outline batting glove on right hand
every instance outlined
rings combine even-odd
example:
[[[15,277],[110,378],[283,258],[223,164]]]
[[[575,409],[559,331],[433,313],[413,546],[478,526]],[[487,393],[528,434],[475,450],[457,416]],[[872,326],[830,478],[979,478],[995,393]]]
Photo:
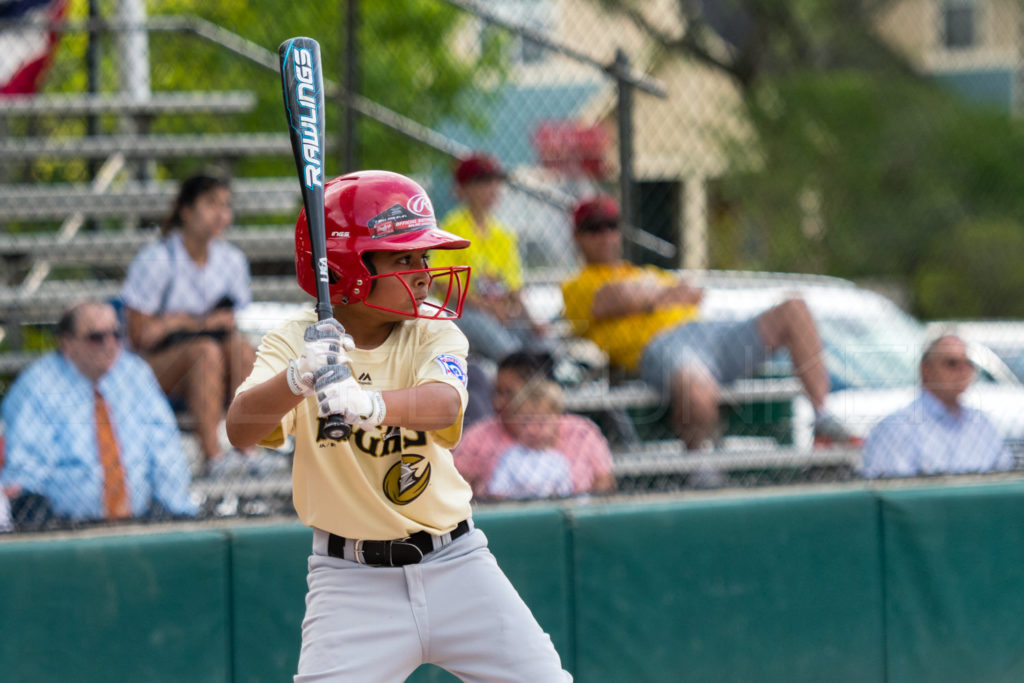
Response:
[[[314,389],[314,375],[320,368],[330,365],[346,365],[351,362],[347,352],[355,348],[354,342],[351,336],[345,333],[341,324],[332,317],[309,325],[304,332],[304,346],[299,358],[290,361],[286,376],[289,387],[294,394],[306,396],[311,395]]]
[[[315,388],[319,416],[341,415],[346,423],[367,430],[377,427],[385,419],[386,407],[380,391],[364,390],[355,379],[347,366],[334,365],[321,368],[315,374]]]

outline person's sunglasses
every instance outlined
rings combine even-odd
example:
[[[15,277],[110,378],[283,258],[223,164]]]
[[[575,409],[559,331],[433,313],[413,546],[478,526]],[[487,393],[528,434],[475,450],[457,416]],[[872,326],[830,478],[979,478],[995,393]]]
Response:
[[[619,223],[615,221],[597,221],[592,223],[585,223],[579,227],[579,231],[582,233],[594,234],[606,231],[612,231],[619,230]]]
[[[970,360],[965,358],[957,358],[947,357],[939,360],[939,363],[944,367],[951,370],[965,368],[973,368],[974,366]]]
[[[113,329],[109,330],[97,331],[87,333],[81,336],[87,342],[94,344],[103,344],[108,338],[112,338],[115,341],[119,341],[121,337],[121,333],[119,329]]]

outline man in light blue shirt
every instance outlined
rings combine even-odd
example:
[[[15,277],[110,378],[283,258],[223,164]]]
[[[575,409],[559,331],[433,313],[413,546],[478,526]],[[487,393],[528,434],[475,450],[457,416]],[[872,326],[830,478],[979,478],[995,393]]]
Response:
[[[111,305],[88,300],[71,307],[56,325],[60,351],[45,355],[22,372],[3,401],[2,413],[6,431],[6,463],[0,478],[4,487],[19,492],[12,501],[13,516],[39,520],[43,508],[59,518],[72,521],[105,519],[104,496],[105,471],[98,452],[97,394],[103,399],[118,448],[131,517],[193,516],[196,509],[189,496],[190,472],[173,413],[149,366],[142,359],[121,349],[119,323]]]
[[[922,393],[914,402],[883,419],[869,434],[864,449],[863,473],[865,477],[915,476],[962,473],[977,473],[1007,470],[1013,466],[1012,456],[991,420],[982,412],[961,404],[960,397],[974,378],[974,369],[967,356],[966,343],[955,334],[947,333],[934,339],[925,349],[920,365]]]

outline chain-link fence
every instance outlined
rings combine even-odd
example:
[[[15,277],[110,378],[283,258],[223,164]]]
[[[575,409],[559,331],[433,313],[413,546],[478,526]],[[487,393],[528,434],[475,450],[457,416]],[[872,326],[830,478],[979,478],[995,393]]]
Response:
[[[129,263],[153,243],[182,179],[202,171],[231,178],[234,227],[227,237],[250,261],[254,304],[236,312],[238,323],[253,341],[308,297],[295,285],[292,234],[300,198],[282,112],[276,46],[289,36],[310,35],[320,41],[326,67],[328,176],[358,168],[385,168],[413,176],[427,189],[445,226],[472,231],[480,245],[503,230],[517,239],[505,252],[471,253],[475,281],[463,327],[471,341],[471,377],[484,379],[471,397],[486,416],[500,359],[517,347],[547,350],[564,409],[595,422],[610,454],[557,453],[555,473],[571,473],[575,494],[611,477],[619,493],[846,480],[863,474],[924,474],[1012,469],[1024,438],[1024,391],[1019,374],[1021,254],[1018,94],[1022,9],[1017,2],[792,2],[659,2],[418,0],[401,4],[342,2],[288,8],[263,0],[240,6],[125,0],[78,0],[20,5],[0,17],[0,159],[1,366],[6,386],[58,343],[52,328],[67,305],[84,297],[119,302]],[[187,406],[176,399],[193,512],[203,517],[290,512],[289,448],[225,464],[212,476]],[[959,326],[975,371],[962,402],[982,410],[1009,450],[981,454],[985,429],[935,400],[898,417],[885,443],[864,441],[883,417],[916,400],[927,320],[960,321],[999,318],[1002,324]],[[941,349],[935,395],[953,402],[963,348]],[[518,333],[496,353],[471,325],[485,312]],[[457,183],[457,160],[476,153],[501,165],[500,173],[474,171]],[[485,476],[501,469],[502,453],[479,454]],[[575,213],[576,202],[602,193],[614,199]],[[79,474],[100,482],[99,463],[78,463]],[[474,189],[505,174],[487,201]],[[613,275],[627,280],[616,289],[599,289]],[[19,453],[7,424],[7,456]],[[490,213],[496,234],[477,223]],[[620,255],[643,271],[615,264]]]

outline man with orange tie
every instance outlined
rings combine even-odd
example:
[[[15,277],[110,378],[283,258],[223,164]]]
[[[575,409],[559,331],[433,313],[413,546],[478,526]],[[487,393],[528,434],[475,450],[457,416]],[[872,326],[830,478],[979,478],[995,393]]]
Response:
[[[14,493],[10,507],[15,524],[25,527],[41,524],[52,517],[67,521],[110,520],[143,517],[190,516],[196,511],[189,497],[190,474],[174,415],[150,368],[142,359],[121,349],[119,324],[112,305],[86,300],[69,308],[55,326],[59,350],[44,356],[24,370],[3,400],[2,412],[6,433],[6,463],[0,477],[0,485]]]

